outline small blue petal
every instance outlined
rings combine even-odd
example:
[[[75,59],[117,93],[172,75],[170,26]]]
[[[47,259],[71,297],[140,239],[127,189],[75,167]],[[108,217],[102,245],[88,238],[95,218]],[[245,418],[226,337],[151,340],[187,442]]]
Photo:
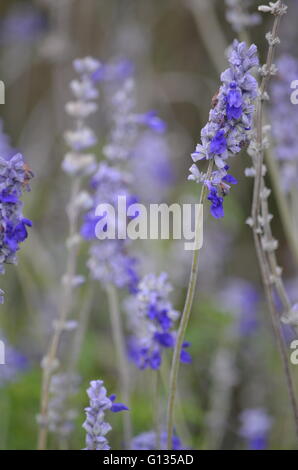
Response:
[[[120,403],[114,403],[110,409],[111,409],[111,411],[115,413],[127,410],[129,410],[124,404]]]

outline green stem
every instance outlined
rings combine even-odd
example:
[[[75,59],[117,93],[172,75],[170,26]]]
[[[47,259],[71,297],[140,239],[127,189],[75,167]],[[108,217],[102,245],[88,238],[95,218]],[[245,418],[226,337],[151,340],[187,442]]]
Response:
[[[170,451],[172,447],[172,440],[174,425],[174,412],[177,389],[178,378],[180,361],[180,357],[186,331],[189,321],[194,298],[197,280],[199,256],[199,250],[195,249],[193,254],[192,265],[186,299],[181,319],[176,342],[173,357],[170,376],[170,382],[168,403],[167,416],[167,447]],[[200,205],[204,203],[206,196],[206,186],[203,185],[200,196]],[[213,162],[211,159],[208,169],[206,179],[209,179],[212,172]],[[200,224],[200,218],[198,218],[196,226],[196,241],[201,229]]]

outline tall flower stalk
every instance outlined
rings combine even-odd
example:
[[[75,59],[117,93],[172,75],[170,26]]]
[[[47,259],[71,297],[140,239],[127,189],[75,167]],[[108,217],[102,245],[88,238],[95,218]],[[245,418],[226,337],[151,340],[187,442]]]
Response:
[[[69,224],[69,233],[66,244],[67,251],[66,270],[62,280],[63,287],[60,300],[58,318],[54,324],[54,330],[47,353],[42,362],[43,371],[41,397],[41,408],[38,420],[40,427],[38,442],[38,450],[46,450],[48,430],[50,425],[49,418],[49,406],[51,382],[54,372],[59,366],[59,361],[57,357],[58,349],[62,333],[70,327],[67,321],[72,308],[73,291],[83,280],[82,276],[76,276],[77,257],[81,239],[79,235],[79,220],[82,210],[89,206],[90,200],[87,194],[80,189],[85,176],[90,174],[94,169],[95,156],[86,152],[97,143],[96,135],[86,124],[86,118],[97,110],[96,101],[98,92],[94,85],[92,76],[100,66],[100,62],[88,57],[74,61],[74,67],[79,77],[71,82],[70,86],[75,100],[66,104],[66,112],[75,119],[75,128],[65,133],[65,139],[70,149],[64,159],[62,166],[65,172],[71,176],[71,182],[70,199],[67,212]]]
[[[271,77],[276,74],[277,70],[274,64],[274,56],[275,48],[280,42],[278,31],[282,16],[287,12],[287,6],[280,1],[274,3],[270,2],[269,6],[260,6],[258,10],[270,13],[275,16],[272,31],[265,36],[269,44],[266,64],[262,66],[261,71],[262,79],[256,113],[256,127],[250,147],[249,152],[252,157],[254,167],[251,174],[255,177],[251,217],[248,221],[253,230],[254,241],[264,288],[274,331],[278,344],[280,352],[295,423],[298,435],[298,406],[292,378],[287,350],[281,329],[280,318],[274,296],[276,291],[280,299],[283,310],[283,321],[297,327],[297,319],[287,295],[281,276],[282,270],[278,265],[275,252],[279,244],[273,237],[271,227],[272,216],[269,211],[268,202],[270,191],[266,186],[264,178],[266,171],[264,163],[264,151],[265,147],[263,121],[264,103],[268,98],[267,88]]]
[[[3,124],[0,120],[0,274],[4,274],[6,264],[17,264],[17,253],[20,248],[20,244],[25,241],[28,235],[27,228],[32,226],[32,222],[23,216],[23,204],[21,200],[24,191],[30,190],[29,184],[33,174],[25,162],[22,154],[18,153],[11,147],[9,137],[3,131]],[[4,303],[4,293],[0,288],[0,303]]]
[[[246,47],[245,43],[234,42],[228,56],[230,66],[221,76],[222,85],[213,100],[208,122],[201,132],[201,142],[192,155],[193,162],[208,162],[207,173],[203,173],[195,164],[191,166],[189,179],[203,184],[200,199],[200,204],[204,203],[207,194],[211,204],[210,211],[213,217],[220,218],[224,216],[223,202],[225,197],[229,192],[232,184],[237,184],[236,179],[228,173],[227,159],[238,154],[243,146],[248,143],[249,133],[253,122],[254,102],[257,96],[257,82],[249,71],[258,64],[257,51],[256,46]],[[195,292],[198,269],[199,253],[197,249],[194,252],[187,295],[176,342],[171,369],[167,419],[168,449],[171,445],[174,425],[174,413],[178,379],[179,365],[179,358],[190,316]],[[200,228],[197,222],[196,233]]]

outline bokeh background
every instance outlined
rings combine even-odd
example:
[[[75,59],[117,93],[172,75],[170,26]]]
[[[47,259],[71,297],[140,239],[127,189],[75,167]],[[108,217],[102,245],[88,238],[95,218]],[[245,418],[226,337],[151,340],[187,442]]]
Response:
[[[36,416],[39,409],[41,374],[40,365],[56,314],[65,262],[65,240],[67,232],[65,209],[69,195],[69,180],[60,167],[66,150],[62,135],[70,124],[64,108],[70,97],[68,82],[73,78],[72,60],[90,54],[104,62],[125,58],[134,64],[137,92],[137,110],[155,109],[168,126],[162,145],[168,172],[172,176],[163,187],[162,200],[169,203],[180,201],[193,202],[198,199],[199,186],[187,181],[190,155],[208,118],[211,100],[219,86],[219,75],[227,66],[225,50],[237,34],[226,20],[225,2],[221,0],[0,0],[0,78],[6,84],[6,103],[0,110],[5,132],[10,136],[13,147],[21,151],[35,175],[31,192],[24,196],[24,213],[35,223],[29,237],[19,254],[18,266],[8,266],[5,275],[1,277],[1,287],[5,292],[5,301],[0,310],[0,335],[12,349],[11,356],[19,359],[7,379],[0,365],[0,449],[35,449],[37,436]],[[268,448],[289,449],[297,447],[287,393],[264,299],[251,233],[245,221],[251,210],[252,180],[244,177],[244,169],[251,164],[244,150],[233,162],[233,174],[240,180],[225,203],[226,217],[218,221],[207,219],[205,225],[205,240],[200,263],[199,285],[187,338],[191,343],[192,364],[181,367],[177,416],[177,431],[185,446],[197,449],[246,449],[247,443],[240,431],[245,410],[256,410],[268,418]],[[121,398],[104,292],[94,284],[88,326],[83,343],[78,366],[81,382],[78,395],[73,398],[78,414],[67,448],[80,449],[84,446],[84,408],[87,404],[86,388],[91,379],[103,378],[109,390]],[[169,272],[174,289],[172,298],[176,308],[182,310],[187,284],[190,259],[183,249],[183,242],[156,242],[135,246],[143,257],[142,271]],[[131,365],[134,434],[153,429],[152,371],[138,371]],[[278,255],[292,300],[297,296],[297,270],[288,249],[275,201],[272,196],[271,208],[274,215],[273,230],[279,241]],[[290,2],[291,13],[285,17],[281,34],[283,41],[278,53],[288,52],[295,56],[297,33],[297,1]],[[258,45],[262,60],[266,52],[265,32],[269,31],[271,18],[264,17],[263,22],[249,31],[252,41]],[[97,157],[101,159],[101,147],[106,135],[107,122],[103,108],[92,121],[99,138]],[[113,449],[121,448],[121,419],[116,415],[111,418],[113,429],[109,436]],[[83,285],[76,294],[74,318],[81,313],[90,285]],[[148,201],[154,200],[156,180],[153,176],[144,190]],[[86,246],[80,253],[79,272],[86,275]],[[161,421],[164,417],[166,391],[163,387]],[[67,348],[69,332],[64,334],[61,351]],[[56,435],[51,435],[49,448],[57,448]],[[253,9],[260,2],[252,2]]]

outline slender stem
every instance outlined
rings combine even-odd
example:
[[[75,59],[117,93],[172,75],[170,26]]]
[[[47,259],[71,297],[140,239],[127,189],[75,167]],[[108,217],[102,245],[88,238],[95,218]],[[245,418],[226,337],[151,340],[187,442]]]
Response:
[[[276,44],[274,41],[276,39],[281,19],[281,15],[275,16],[275,18],[271,34],[272,34],[272,40],[269,46],[266,63],[266,72],[262,80],[260,87],[260,94],[257,105],[256,114],[256,140],[257,144],[256,167],[256,173],[253,196],[252,215],[253,223],[257,225],[258,214],[260,203],[261,184],[262,176],[262,169],[264,157],[263,142],[263,111],[264,95],[271,76],[271,68],[273,64],[274,55]]]
[[[76,272],[76,264],[78,248],[78,243],[72,243],[68,248],[68,255],[66,265],[65,284],[63,287],[59,314],[45,359],[43,366],[42,388],[40,418],[41,422],[38,439],[38,450],[45,450],[47,446],[47,439],[48,431],[47,420],[48,416],[49,394],[50,384],[52,375],[57,358],[57,354],[61,335],[64,329],[64,325],[70,310],[72,301],[72,293],[73,287],[72,280]],[[78,218],[78,214],[76,209],[70,206],[68,211],[69,221],[69,241],[73,240],[77,233]],[[70,202],[75,200],[80,188],[80,180],[76,177],[72,182]]]
[[[179,389],[176,396],[176,417],[178,414],[179,420],[179,436],[183,440],[181,441],[191,443],[192,440],[191,431],[188,429],[181,398],[179,395]],[[169,379],[170,365],[168,362],[167,357],[164,357],[162,367],[160,370],[161,381],[164,391],[167,391]]]
[[[268,50],[265,74],[262,80],[260,88],[260,95],[257,107],[256,116],[256,152],[253,159],[256,174],[255,175],[252,210],[252,222],[254,241],[259,264],[264,288],[274,331],[276,337],[280,352],[291,404],[293,411],[297,435],[298,435],[298,409],[289,362],[283,336],[281,331],[279,315],[274,302],[272,285],[275,285],[287,314],[289,313],[290,306],[285,289],[284,289],[277,263],[276,256],[273,249],[269,248],[268,253],[262,243],[262,236],[264,236],[266,241],[270,242],[274,241],[272,236],[267,199],[263,193],[265,186],[263,171],[264,148],[263,143],[263,109],[264,97],[271,74],[271,68],[273,64],[275,46],[279,25],[280,25],[281,15],[276,15],[271,34],[271,39]],[[260,213],[262,218],[263,230],[259,219]]]
[[[281,356],[283,368],[286,379],[287,387],[289,395],[291,406],[293,408],[295,428],[298,437],[298,406],[289,363],[287,352],[285,345],[283,336],[281,331],[279,315],[276,309],[273,297],[273,293],[271,288],[270,273],[268,270],[268,265],[262,249],[258,233],[254,229],[254,239],[260,267],[264,289],[271,317],[271,320],[274,332],[279,348]]]
[[[174,425],[174,412],[177,389],[178,378],[181,350],[182,352],[182,346],[189,321],[193,303],[197,280],[199,256],[199,250],[195,249],[193,255],[191,270],[186,299],[180,323],[177,337],[174,351],[170,375],[169,393],[167,415],[167,447],[170,451],[172,447],[172,440]],[[200,205],[204,203],[206,195],[206,186],[203,185],[200,196]],[[207,173],[207,178],[208,180],[212,172],[213,162],[211,159]],[[198,219],[196,225],[196,239],[201,229],[200,224],[200,219]]]
[[[116,351],[120,386],[122,392],[123,400],[126,406],[130,407],[130,384],[129,369],[126,357],[127,357],[123,332],[123,329],[120,312],[117,291],[112,284],[105,285],[109,306],[112,331],[114,346]],[[132,436],[132,432],[131,413],[122,413],[123,420],[124,432],[124,442],[126,449],[129,449]]]

